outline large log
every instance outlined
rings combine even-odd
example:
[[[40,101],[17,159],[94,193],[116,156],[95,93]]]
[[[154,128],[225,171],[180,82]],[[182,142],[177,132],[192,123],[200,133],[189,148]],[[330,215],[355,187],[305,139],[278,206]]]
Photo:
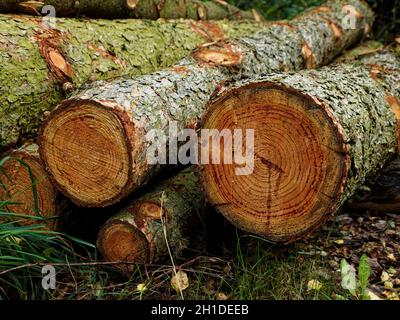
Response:
[[[362,55],[359,60],[324,68],[317,71],[306,71],[295,74],[278,74],[240,82],[215,97],[204,117],[202,128],[225,129],[254,128],[254,170],[250,175],[236,176],[235,165],[215,164],[201,165],[200,176],[208,199],[227,219],[242,229],[277,242],[290,242],[308,235],[339,210],[342,206],[368,178],[374,177],[397,152],[400,112],[400,51],[392,50]],[[206,149],[210,147],[209,142],[203,141]]]
[[[173,259],[179,258],[184,249],[198,245],[190,241],[197,238],[196,242],[205,241],[205,230],[203,221],[205,214],[205,203],[200,187],[192,166],[174,177],[161,182],[149,191],[137,199],[130,200],[126,207],[105,223],[98,234],[97,246],[106,261],[122,261],[139,264],[154,263],[159,263],[170,258],[170,253]],[[134,265],[122,264],[118,267],[125,272],[133,271]]]
[[[329,62],[346,48],[356,44],[369,29],[374,15],[364,3],[357,0],[347,1],[335,0],[306,12],[290,22],[274,24],[254,35],[237,40],[202,47],[171,69],[132,79],[119,79],[109,82],[92,83],[79,93],[62,103],[45,121],[40,134],[41,156],[55,182],[63,193],[79,205],[93,207],[106,206],[117,202],[145,183],[161,169],[162,165],[153,165],[147,162],[147,154],[155,145],[145,137],[154,129],[160,129],[168,137],[175,124],[178,131],[186,127],[194,127],[203,113],[207,100],[219,85],[232,78],[285,70],[296,70],[321,66]],[[350,3],[357,23],[354,29],[342,28],[342,23],[348,14],[346,10]]]
[[[4,216],[0,217],[0,221],[11,218],[18,221],[24,225],[45,224],[48,228],[53,229],[56,227],[56,217],[61,206],[57,202],[57,193],[48,176],[39,157],[38,146],[34,144],[30,144],[22,147],[20,149],[9,152],[7,156],[3,158],[3,162],[0,168],[0,200],[3,204],[0,210],[4,213],[11,213],[21,215],[21,216],[11,217]],[[37,218],[25,218],[24,216],[31,216]]]
[[[45,20],[33,17],[0,15],[0,150],[16,143],[21,136],[34,135],[45,112],[50,110],[64,99],[67,93],[89,81],[108,79],[120,76],[134,76],[152,72],[170,66],[180,60],[199,45],[221,39],[248,35],[261,29],[263,24],[245,21],[226,22],[160,21],[125,20],[121,21],[61,19],[56,20],[55,28],[50,28]]]
[[[38,0],[34,1],[20,0],[0,0],[0,13],[23,13],[36,15],[53,13],[50,10],[55,10],[54,14],[58,17],[62,17],[76,15],[83,15],[88,17],[112,19],[119,18],[125,18],[156,19],[160,18],[167,19],[177,19],[181,18],[197,20],[220,20],[224,19],[237,20],[243,19],[256,20],[262,19],[256,11],[243,11],[221,0],[206,1],[188,0],[108,0],[99,2],[98,0]]]

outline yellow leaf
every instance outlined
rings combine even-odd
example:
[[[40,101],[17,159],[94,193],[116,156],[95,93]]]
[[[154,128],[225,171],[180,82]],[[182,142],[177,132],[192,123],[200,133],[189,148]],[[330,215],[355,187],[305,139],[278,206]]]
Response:
[[[386,282],[390,280],[390,275],[385,271],[383,271],[381,275],[381,280],[382,282]]]
[[[387,282],[384,282],[384,287],[387,289],[392,289],[393,287],[393,283],[389,281],[385,281]]]
[[[367,292],[368,297],[369,295],[370,300],[382,300],[381,298],[371,291],[369,289]]]
[[[216,299],[219,300],[228,300],[228,297],[223,293],[221,292],[216,294]]]
[[[138,284],[136,289],[137,291],[142,292],[146,291],[147,287],[146,288],[145,284],[141,283],[142,284]]]
[[[183,291],[189,287],[189,280],[186,273],[182,271],[178,271],[173,277],[171,281],[171,285],[175,290],[175,291],[179,292]]]
[[[345,244],[344,243],[344,240],[338,239],[340,240],[335,240],[334,243],[341,245]]]
[[[387,255],[387,257],[390,261],[395,262],[396,260],[395,256],[391,253]]]
[[[307,285],[308,291],[315,290],[315,291],[319,291],[322,287],[323,286],[322,283],[317,280],[313,280],[315,279],[311,280],[310,280]]]

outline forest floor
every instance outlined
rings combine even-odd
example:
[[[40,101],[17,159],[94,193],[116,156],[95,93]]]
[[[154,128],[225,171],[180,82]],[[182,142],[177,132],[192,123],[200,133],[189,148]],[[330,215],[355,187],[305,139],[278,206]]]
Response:
[[[344,213],[339,215],[312,238],[290,245],[278,246],[252,236],[241,234],[232,228],[223,235],[225,239],[229,238],[217,255],[206,255],[198,256],[194,253],[189,253],[184,261],[175,261],[176,269],[187,275],[187,287],[182,293],[174,290],[171,280],[174,274],[172,263],[161,266],[138,267],[128,280],[110,266],[70,267],[58,277],[56,290],[46,292],[47,297],[53,299],[180,299],[231,299],[267,299],[290,300],[317,299],[321,300],[354,299],[361,299],[361,293],[357,290],[353,295],[342,287],[341,264],[343,258],[357,271],[361,255],[366,253],[371,269],[368,287],[369,296],[373,299],[399,299],[400,283],[400,215],[367,213]]]

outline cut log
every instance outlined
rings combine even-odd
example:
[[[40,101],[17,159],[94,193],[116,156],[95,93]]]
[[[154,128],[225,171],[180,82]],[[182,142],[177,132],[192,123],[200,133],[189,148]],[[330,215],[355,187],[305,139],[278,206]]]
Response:
[[[14,214],[30,216],[38,218],[11,217],[1,216],[0,220],[10,219],[17,220],[23,225],[45,224],[49,229],[55,229],[56,223],[56,217],[59,206],[56,201],[57,199],[57,192],[50,181],[39,157],[38,145],[30,144],[9,153],[3,160],[2,166],[0,168],[0,201],[4,204],[0,210],[4,213],[9,212]]]
[[[264,24],[246,21],[207,22],[177,21],[173,22],[129,20],[120,21],[57,19],[55,28],[49,28],[42,18],[0,15],[0,99],[1,103],[0,116],[0,150],[16,143],[19,137],[27,135],[34,135],[45,112],[50,110],[64,99],[67,93],[89,81],[109,79],[119,76],[134,76],[152,72],[172,65],[184,57],[199,45],[227,38],[248,35],[263,28]]]
[[[346,209],[354,211],[371,211],[385,213],[400,213],[400,158],[396,157],[393,161],[392,160],[376,178],[365,184],[364,188],[357,193],[357,197],[355,197],[346,205]]]
[[[200,239],[204,241],[205,234],[202,222],[204,216],[205,204],[197,178],[192,166],[179,174],[158,184],[149,192],[137,199],[130,201],[128,205],[116,215],[105,223],[98,234],[97,246],[106,261],[121,261],[140,264],[164,262],[170,258],[169,249],[174,259],[178,258],[184,249],[190,247],[191,239]],[[122,264],[118,267],[125,272],[133,272],[134,265]]]
[[[318,71],[306,71],[295,74],[272,75],[238,83],[214,98],[203,119],[202,128],[225,129],[254,129],[254,169],[251,174],[239,176],[235,172],[236,165],[212,164],[201,166],[200,176],[210,202],[218,211],[239,228],[277,242],[290,242],[306,236],[315,230],[340,209],[343,205],[369,177],[374,177],[397,151],[400,113],[400,56],[397,50],[373,53],[361,56],[359,61],[323,68]],[[206,150],[211,147],[210,141],[203,141]]]
[[[178,132],[185,127],[194,127],[204,111],[206,102],[219,85],[232,78],[282,70],[298,70],[308,67],[320,66],[329,62],[345,48],[356,44],[368,30],[374,15],[364,3],[357,0],[349,1],[328,1],[325,5],[304,13],[291,22],[274,24],[257,34],[234,41],[225,42],[203,47],[171,69],[134,79],[118,79],[110,82],[92,83],[79,93],[62,103],[44,122],[40,134],[41,156],[59,189],[79,206],[96,207],[108,206],[117,202],[145,183],[161,169],[163,165],[153,165],[147,162],[147,156],[154,145],[149,136],[153,129],[158,129],[165,134],[167,141],[174,124]],[[353,29],[342,28],[341,23],[347,14],[343,7],[353,4],[357,26]],[[170,159],[169,164],[174,163],[175,159]]]
[[[34,1],[20,0],[0,0],[0,13],[21,13],[37,15],[46,15],[50,13],[50,6],[53,6],[55,13],[58,17],[62,17],[76,15],[83,15],[88,17],[112,19],[119,18],[125,18],[156,19],[160,18],[167,19],[177,19],[181,18],[197,20],[220,20],[224,19],[237,20],[243,19],[254,20],[258,20],[262,17],[255,11],[243,11],[232,5],[222,0],[207,1],[187,0],[109,0],[100,2],[97,0],[38,0]]]

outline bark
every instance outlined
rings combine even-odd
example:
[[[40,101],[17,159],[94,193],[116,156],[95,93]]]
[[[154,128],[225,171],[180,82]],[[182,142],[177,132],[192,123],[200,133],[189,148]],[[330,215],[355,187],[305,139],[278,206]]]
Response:
[[[153,129],[158,129],[166,134],[168,141],[169,129],[175,123],[178,131],[186,127],[194,127],[199,120],[211,95],[224,81],[256,74],[316,67],[327,63],[346,48],[355,44],[361,39],[372,23],[373,14],[362,1],[328,1],[322,6],[306,12],[290,22],[274,24],[254,35],[237,40],[202,47],[171,69],[132,79],[127,78],[89,84],[84,90],[65,101],[46,119],[40,133],[41,155],[60,190],[80,206],[99,207],[110,205],[117,202],[145,183],[161,169],[162,165],[152,165],[147,162],[147,153],[155,145],[146,139]],[[340,26],[347,14],[343,7],[350,3],[355,7],[357,28],[346,29]]]
[[[140,264],[161,262],[170,258],[168,250],[168,246],[174,259],[179,258],[185,248],[191,248],[200,242],[205,242],[205,229],[202,221],[204,216],[205,204],[196,175],[193,167],[189,167],[176,176],[159,183],[149,192],[134,200],[130,200],[126,207],[105,223],[98,234],[97,246],[106,261],[119,261],[134,262]],[[126,272],[132,272],[134,267],[130,265],[119,265],[120,269]]]
[[[30,144],[22,147],[9,153],[3,160],[0,172],[0,183],[1,181],[0,196],[1,202],[6,204],[0,209],[5,212],[22,215],[32,216],[37,218],[14,217],[2,216],[0,220],[10,219],[17,220],[23,225],[29,225],[44,224],[51,229],[55,229],[56,225],[56,216],[60,207],[57,203],[57,192],[47,175],[39,156],[38,150],[38,146],[34,144]]]
[[[16,143],[21,136],[35,134],[44,113],[50,110],[64,99],[67,93],[89,81],[108,79],[120,76],[134,76],[152,72],[170,66],[178,61],[201,44],[227,38],[248,35],[260,29],[264,25],[253,22],[240,21],[234,22],[207,22],[177,21],[173,22],[128,20],[124,21],[56,19],[56,29],[50,29],[42,19],[25,16],[10,16],[0,15],[0,98],[2,105],[0,112],[0,150]]]
[[[104,0],[100,1],[96,0],[40,0],[36,1],[16,0],[2,0],[0,3],[0,12],[5,13],[24,13],[38,15],[42,14],[45,15],[49,13],[47,6],[53,6],[58,17],[62,17],[76,15],[82,15],[97,18],[106,18],[110,19],[121,18],[160,19],[177,19],[181,18],[197,20],[220,20],[224,19],[237,20],[243,19],[256,20],[260,20],[261,16],[255,11],[243,11],[223,1],[211,1],[181,0]]]
[[[360,210],[365,211],[365,210],[386,213],[400,213],[400,159],[398,156],[393,160],[379,174],[370,181],[365,184],[349,202],[345,208],[356,211]]]
[[[244,230],[278,242],[290,242],[309,235],[340,209],[368,179],[374,177],[397,152],[399,131],[400,107],[400,52],[394,49],[390,51],[380,51],[360,56],[358,60],[323,68],[318,71],[306,71],[295,74],[277,74],[239,82],[215,98],[203,119],[203,128],[255,128],[255,161],[254,170],[249,176],[236,176],[233,165],[201,165],[200,176],[207,196],[216,209],[237,226]]]

